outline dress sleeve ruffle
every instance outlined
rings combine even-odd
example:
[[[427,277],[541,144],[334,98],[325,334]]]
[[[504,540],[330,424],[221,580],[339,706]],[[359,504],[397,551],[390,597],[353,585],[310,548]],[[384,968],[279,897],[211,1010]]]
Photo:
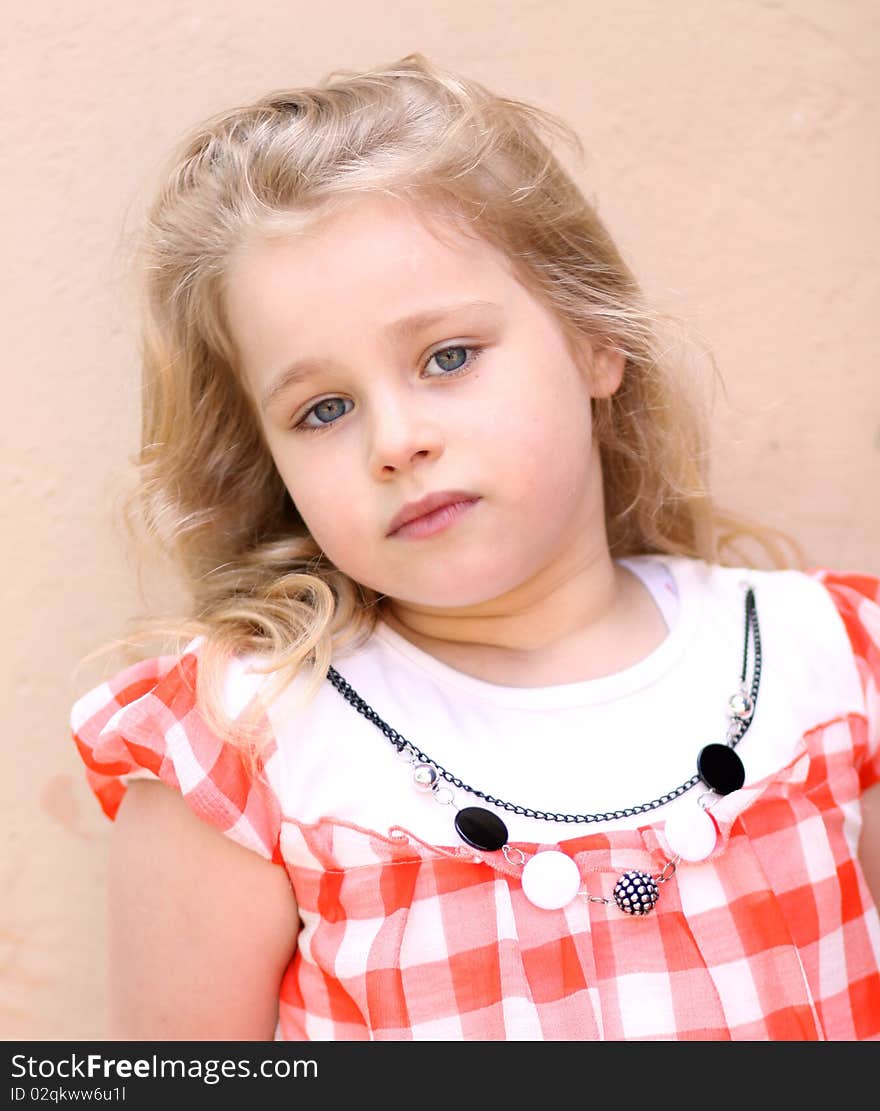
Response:
[[[250,772],[242,751],[216,737],[196,707],[197,645],[201,638],[197,638],[181,654],[151,657],[126,668],[77,699],[70,712],[70,729],[85,766],[87,781],[106,815],[114,820],[131,779],[154,778],[179,792],[194,813],[239,844],[278,864],[283,863],[280,847],[281,809],[273,782],[277,775],[278,750],[273,738],[260,754],[254,774]]]
[[[865,790],[880,781],[880,578],[869,575],[833,571],[822,568],[809,573],[826,587],[846,629],[860,681],[865,702],[866,722],[864,741],[864,756],[860,766],[861,787]]]

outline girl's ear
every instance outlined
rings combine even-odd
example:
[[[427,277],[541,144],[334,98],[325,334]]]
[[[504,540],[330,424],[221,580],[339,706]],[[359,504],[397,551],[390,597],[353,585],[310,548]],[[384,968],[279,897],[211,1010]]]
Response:
[[[590,393],[593,398],[606,398],[612,396],[620,386],[624,373],[626,358],[624,354],[610,346],[600,345],[600,341],[590,341],[582,337],[580,343],[588,375]]]

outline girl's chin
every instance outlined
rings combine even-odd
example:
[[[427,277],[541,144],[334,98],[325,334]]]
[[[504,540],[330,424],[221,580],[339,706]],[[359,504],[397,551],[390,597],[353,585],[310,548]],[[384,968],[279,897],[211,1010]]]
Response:
[[[394,604],[423,612],[449,616],[466,615],[474,611],[474,617],[483,609],[488,614],[492,609],[492,603],[510,591],[501,589],[494,591],[487,589],[487,584],[483,583],[478,588],[475,584],[472,590],[448,589],[401,591],[399,584],[383,593]]]
[[[358,582],[396,603],[426,611],[435,610],[439,613],[488,607],[495,601],[514,594],[529,580],[528,569],[525,576],[517,569],[496,567],[495,574],[490,577],[483,570],[491,560],[486,554],[466,560],[452,561],[438,557],[433,574],[406,575],[406,568],[400,568],[404,573],[393,577],[373,578],[346,572]]]

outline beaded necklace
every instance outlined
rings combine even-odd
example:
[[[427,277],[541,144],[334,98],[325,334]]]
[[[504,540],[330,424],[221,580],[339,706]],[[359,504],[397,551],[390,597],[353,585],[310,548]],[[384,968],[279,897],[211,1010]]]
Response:
[[[738,687],[728,701],[728,725],[725,741],[706,744],[698,753],[695,776],[652,801],[613,811],[584,814],[568,814],[536,809],[505,801],[462,781],[385,722],[331,665],[327,678],[350,705],[376,726],[411,764],[413,784],[419,790],[432,793],[439,803],[454,804],[452,787],[514,814],[548,821],[583,824],[601,823],[648,812],[663,806],[702,782],[711,795],[724,796],[744,786],[745,769],[735,749],[749,728],[754,716],[760,683],[762,661],[760,631],[753,588],[746,583],[743,660]],[[542,850],[527,860],[521,850],[508,844],[508,829],[497,813],[479,805],[458,809],[453,823],[459,836],[467,845],[484,852],[501,851],[508,863],[523,867],[521,881],[526,898],[541,909],[560,909],[579,893],[581,879],[575,862],[559,850]],[[674,855],[657,875],[631,869],[619,877],[612,898],[621,911],[634,916],[651,912],[659,899],[659,886],[671,879],[679,862],[704,860],[716,846],[717,826],[702,802],[695,813],[665,823],[664,833]],[[750,644],[754,655],[750,688],[746,686]],[[592,901],[610,903],[609,899],[587,896]]]

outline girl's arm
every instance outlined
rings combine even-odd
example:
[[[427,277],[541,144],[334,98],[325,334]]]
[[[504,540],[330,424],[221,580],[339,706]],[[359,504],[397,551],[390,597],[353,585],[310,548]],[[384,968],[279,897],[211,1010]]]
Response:
[[[876,783],[862,795],[863,823],[859,845],[859,860],[875,902],[880,908],[880,783]]]
[[[108,1037],[123,1040],[273,1040],[275,1032],[280,982],[295,947],[299,924],[296,904],[285,869],[236,844],[192,813],[180,795],[159,783],[141,780],[130,782],[111,833],[109,891]]]

